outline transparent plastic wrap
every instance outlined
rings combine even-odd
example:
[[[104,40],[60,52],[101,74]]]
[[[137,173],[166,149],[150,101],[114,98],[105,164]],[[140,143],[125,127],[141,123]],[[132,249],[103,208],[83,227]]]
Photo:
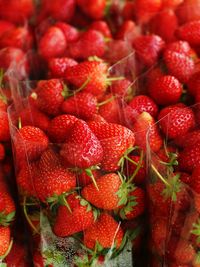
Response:
[[[199,266],[199,208],[198,204],[199,194],[198,188],[199,180],[199,157],[200,153],[199,138],[199,116],[200,104],[188,107],[182,104],[172,106],[167,115],[164,115],[168,108],[163,108],[159,116],[160,118],[156,124],[159,128],[162,134],[164,142],[162,147],[156,152],[152,150],[151,146],[152,140],[150,127],[147,137],[147,163],[149,171],[149,175],[147,183],[149,221],[150,229],[149,251],[151,256],[150,261],[150,266]],[[181,128],[182,133],[177,131],[176,127]]]

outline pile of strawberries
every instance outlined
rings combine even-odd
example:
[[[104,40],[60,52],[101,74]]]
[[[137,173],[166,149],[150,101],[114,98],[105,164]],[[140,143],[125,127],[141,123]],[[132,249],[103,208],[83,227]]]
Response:
[[[0,100],[0,260],[8,266],[78,266],[143,266],[196,267],[200,266],[200,4],[199,0],[156,0],[114,1],[58,0],[54,1],[42,0],[36,3],[32,0],[0,0],[0,66],[2,72]],[[16,179],[13,179],[11,158],[7,156],[13,152]],[[19,218],[13,223],[16,209]],[[15,181],[19,190],[16,194]],[[10,134],[12,142],[12,151],[10,144]]]

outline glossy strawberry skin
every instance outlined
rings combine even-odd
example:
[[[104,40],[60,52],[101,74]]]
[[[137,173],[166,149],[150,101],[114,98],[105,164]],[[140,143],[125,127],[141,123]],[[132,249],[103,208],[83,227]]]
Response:
[[[84,92],[80,92],[70,97],[65,100],[62,105],[62,110],[64,113],[73,115],[79,118],[87,120],[91,118],[93,115],[97,113],[97,100],[95,96],[90,93]]]
[[[196,20],[198,21],[192,21],[185,24],[179,27],[177,31],[177,36],[181,39],[186,41],[192,45],[199,45],[200,41],[200,20]]]
[[[112,38],[112,35],[110,29],[108,25],[105,21],[101,20],[97,20],[99,21],[93,21],[90,25],[89,29],[95,30],[100,32],[105,38]]]
[[[64,34],[65,38],[67,42],[67,43],[76,42],[78,40],[79,36],[80,35],[78,30],[76,30],[78,29],[69,24],[62,22],[58,22],[54,25],[57,27],[61,29]]]
[[[66,200],[70,207],[72,211],[72,212],[69,211],[66,206],[59,206],[57,215],[55,223],[53,229],[54,233],[58,236],[63,237],[69,236],[73,234],[84,230],[91,226],[94,222],[94,218],[92,209],[88,211],[86,206],[81,205],[81,198],[80,196],[79,198],[77,194],[72,194],[68,196]],[[66,221],[68,222],[66,225]]]
[[[100,163],[102,160],[103,154],[103,150],[101,145],[99,141],[84,121],[78,120],[80,121],[75,122],[70,134],[67,138],[66,142],[65,143],[62,147],[61,154],[65,159],[73,165],[78,167],[81,168],[87,168]]]
[[[0,256],[3,256],[5,254],[9,247],[10,242],[10,238],[11,232],[10,234],[10,229],[11,228],[7,227],[0,226]]]
[[[77,2],[78,6],[82,9],[84,13],[90,17],[95,20],[101,19],[104,15],[104,10],[106,6],[106,2],[105,0],[101,0],[97,2],[94,3],[92,0],[87,1],[85,0],[78,0]]]
[[[162,130],[166,135],[167,137],[171,139],[176,138],[181,135],[185,134],[191,129],[194,127],[195,123],[193,111],[190,108],[186,107],[179,107],[175,105],[173,105],[165,108],[161,110],[159,115],[158,117],[160,126]],[[180,122],[180,117],[182,118]]]
[[[187,147],[182,151],[180,152],[179,159],[178,158],[179,164],[179,168],[184,171],[191,173],[195,167],[199,166],[200,164],[200,142],[198,142],[195,144]]]
[[[66,140],[71,129],[74,124],[78,119],[75,117],[71,115],[67,115],[63,114],[53,118],[50,123],[48,129],[48,135],[50,138],[50,140],[56,143],[62,143]]]
[[[104,248],[111,248],[113,241],[116,242],[116,246],[118,249],[122,241],[123,236],[123,232],[122,230],[116,221],[109,215],[105,213],[102,213],[96,222],[89,228],[85,230],[84,235],[84,244],[89,248],[93,249],[95,246],[96,241]]]
[[[166,75],[159,78],[158,78],[153,82],[151,84],[149,88],[149,93],[150,95],[158,105],[165,105],[176,104],[180,99],[182,92],[182,87],[178,80],[174,77],[169,75]]]
[[[70,58],[64,57],[62,58],[51,58],[48,62],[49,76],[52,78],[63,78],[67,67],[73,66],[79,64],[74,60]]]

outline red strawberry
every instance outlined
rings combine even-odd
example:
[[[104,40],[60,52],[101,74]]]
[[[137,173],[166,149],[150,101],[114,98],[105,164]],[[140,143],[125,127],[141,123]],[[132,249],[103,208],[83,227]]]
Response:
[[[109,248],[109,249],[114,246],[112,245],[115,244],[116,248],[119,248],[122,242],[123,236],[123,232],[120,226],[111,216],[106,213],[102,213],[96,222],[89,228],[84,231],[84,244],[89,248],[93,250],[97,241],[103,248]]]
[[[10,30],[15,28],[15,25],[12,23],[8,21],[4,20],[0,20],[0,37],[2,37],[4,33],[6,33],[7,31],[11,31]]]
[[[133,2],[128,2],[130,1],[126,2],[125,2],[122,10],[122,14],[121,14],[125,21],[126,20],[132,20],[135,16],[134,10],[135,8],[135,3]]]
[[[196,20],[196,21],[187,22],[187,23],[183,25],[178,28],[177,33],[178,38],[179,38],[186,41],[191,45],[199,45],[200,41],[200,20]]]
[[[148,71],[146,74],[146,81],[147,87],[149,87],[151,83],[155,81],[155,79],[162,77],[164,74],[160,66],[156,66],[154,67],[149,70]]]
[[[160,10],[162,3],[160,0],[136,0],[135,3],[135,13],[139,22],[142,23],[146,23]]]
[[[63,143],[67,138],[71,129],[74,124],[78,119],[75,117],[71,115],[59,115],[51,120],[51,121],[48,128],[48,135],[53,142],[58,143]]]
[[[21,49],[17,48],[10,47],[6,47],[6,48],[0,50],[0,68],[2,68],[5,70],[6,70],[10,67],[12,70],[14,67],[14,73],[16,78],[20,80],[27,78],[27,77],[29,73],[29,63],[26,55]],[[17,61],[17,65],[16,63]]]
[[[64,113],[73,115],[85,120],[90,119],[93,115],[97,113],[97,99],[93,94],[86,92],[83,91],[76,94],[75,95],[68,98],[63,102],[62,106],[62,110]]]
[[[7,102],[7,100],[6,102],[0,94],[0,111],[3,112],[1,111],[6,112],[8,107]]]
[[[0,141],[2,142],[9,141],[10,137],[9,124],[8,120],[8,116],[6,112],[0,112]]]
[[[162,7],[165,8],[174,8],[181,4],[184,0],[163,0]]]
[[[62,22],[58,22],[53,26],[55,26],[61,29],[63,32],[65,36],[67,42],[69,43],[77,41],[79,37],[79,33],[77,29],[77,28],[74,27],[69,24]]]
[[[77,3],[80,8],[81,8],[84,13],[90,17],[95,20],[101,19],[104,15],[104,13],[106,6],[106,1],[104,0],[100,0],[97,2],[95,2],[91,0],[77,0]]]
[[[164,47],[164,41],[159,36],[155,35],[144,35],[137,37],[133,42],[133,47],[135,50],[138,57],[145,65],[150,66],[151,66],[156,63],[158,59],[160,54]]]
[[[182,136],[179,136],[176,140],[175,138],[175,143],[182,148],[183,148],[195,145],[195,144],[200,142],[200,130],[195,130],[190,132],[189,132]]]
[[[29,265],[27,258],[27,253],[25,245],[20,244],[15,241],[12,246],[12,248],[10,252],[6,258],[5,261],[8,267],[9,266],[15,266],[28,267]]]
[[[184,148],[184,150],[180,152],[180,154],[178,160],[179,164],[179,168],[184,171],[191,173],[195,167],[196,167],[200,165],[200,142],[197,142],[196,144],[188,146],[189,147]]]
[[[122,40],[110,40],[112,41],[108,42],[105,56],[104,57],[109,63],[114,64],[119,61],[123,59],[124,58],[128,57],[133,51],[132,50],[132,46],[128,45],[126,41]],[[122,66],[120,63],[120,67]],[[119,67],[119,64],[118,65]]]
[[[189,185],[190,186],[191,186],[192,180],[191,175],[185,172],[180,172],[180,180],[184,183]]]
[[[36,91],[37,98],[36,99],[36,103],[39,109],[49,115],[58,115],[60,112],[61,106],[64,101],[65,90],[64,85],[59,79],[53,79],[49,80],[42,80],[38,83]]]
[[[64,57],[62,58],[50,58],[48,62],[48,67],[50,74],[48,75],[52,78],[63,78],[67,67],[69,67],[79,64],[74,60],[70,58]]]
[[[149,88],[149,93],[156,103],[160,105],[165,105],[176,104],[180,99],[182,92],[182,87],[178,80],[173,76],[167,75],[166,75],[156,79],[154,82],[152,82]]]
[[[83,89],[86,92],[93,93],[91,94],[97,95],[95,96],[101,95],[105,92],[107,85],[106,77],[107,75],[107,66],[105,63],[96,61],[86,61],[84,62],[78,64],[78,65],[66,68],[65,77],[67,81],[71,83],[77,87],[81,87],[81,86],[85,85]]]
[[[63,32],[60,28],[53,26],[52,26],[48,28],[48,29],[44,34],[39,41],[38,47],[39,53],[43,58],[47,59],[55,57],[63,56],[66,50],[67,46],[66,40],[65,36]]]
[[[185,41],[179,40],[180,41],[176,41],[168,44],[166,48],[167,50],[171,50],[170,51],[179,53],[184,54],[189,57],[193,59],[195,59],[197,56],[195,52],[191,47],[189,43]]]
[[[143,112],[138,116],[137,120],[134,124],[132,130],[134,132],[135,136],[135,144],[139,146],[141,148],[146,151],[147,146],[149,146],[151,150],[155,152],[159,150],[161,148],[162,144],[162,140],[157,124],[156,124],[154,119],[149,113],[145,112]],[[147,144],[146,137],[148,135],[148,142]]]
[[[195,96],[200,90],[200,72],[196,72],[198,73],[194,73],[189,80],[187,84],[188,86],[188,90],[191,95]]]
[[[25,27],[17,27],[15,28],[14,28],[9,31],[5,32],[0,41],[0,46],[1,48],[8,47],[14,47],[19,48],[25,51],[26,51],[32,48],[33,44],[33,37],[30,31]]]
[[[49,170],[53,169],[57,167],[62,167],[60,155],[56,152],[53,146],[51,147],[50,147],[42,153],[41,157],[40,158],[39,163],[38,165],[39,169]]]
[[[141,114],[143,112],[148,112],[152,117],[156,118],[158,114],[158,108],[155,102],[149,97],[145,95],[140,95],[133,97],[133,99],[129,102],[129,106],[133,109],[139,114]]]
[[[194,116],[193,111],[188,107],[183,106],[181,107],[177,105],[173,105],[162,109],[160,112],[158,119],[160,120],[159,123],[161,128],[164,133],[168,138],[173,139],[185,134],[195,125]]]
[[[57,215],[53,229],[54,233],[58,236],[63,237],[73,235],[73,234],[84,230],[91,226],[94,222],[95,220],[95,216],[93,212],[92,208],[89,203],[75,193],[76,194],[69,195],[66,199],[71,209],[71,213],[66,206],[59,206]],[[67,225],[66,223],[67,220]]]
[[[76,174],[77,176],[77,185],[81,187],[83,187],[92,183],[93,182],[90,174],[85,171],[81,171],[81,172]],[[95,169],[93,170],[91,170],[93,176],[95,180],[95,181],[101,176],[101,172],[97,169],[97,170]]]
[[[47,148],[48,144],[48,139],[44,132],[38,128],[31,126],[25,126],[22,128],[17,132],[16,133],[14,137],[14,143],[17,160],[24,159],[25,159],[27,156],[29,160],[33,160],[38,158],[45,149]]]
[[[128,149],[133,147],[135,143],[135,137],[132,131],[127,128],[117,124],[109,123],[93,122],[89,122],[89,126],[92,131],[97,137],[99,139],[103,149],[103,159],[101,163],[101,166],[103,170],[108,171],[114,171],[119,169],[119,167],[118,163],[121,158]]]
[[[167,225],[166,220],[162,217],[155,217],[152,224],[151,235],[153,242],[154,245],[157,252],[160,256],[164,255],[165,246],[167,235]]]
[[[126,98],[129,98],[132,93],[132,90],[131,85],[132,85],[131,81],[125,78],[125,79],[120,80],[118,81],[114,81],[110,87],[110,92],[114,95],[118,97],[122,98],[126,100]]]
[[[125,170],[126,176],[130,178],[134,173],[140,161],[140,157],[135,155],[129,155],[128,158],[132,161],[126,160],[125,167],[126,168]],[[134,178],[133,182],[137,185],[138,184],[143,184],[145,181],[146,175],[146,171],[145,162],[143,159],[142,162],[141,166],[138,171],[135,177]]]
[[[99,21],[94,21],[90,24],[89,29],[93,30],[98,31],[106,38],[112,38],[112,35],[110,29],[108,25],[105,21],[101,20],[97,20]]]
[[[176,13],[179,20],[181,24],[191,21],[199,20],[200,18],[199,10],[200,6],[200,4],[199,0],[184,0],[182,4],[177,8]]]
[[[194,166],[191,178],[191,186],[194,191],[199,194],[200,192],[200,165],[196,166]]]
[[[126,20],[121,26],[118,31],[116,35],[117,40],[118,39],[121,39],[126,41],[130,43],[132,43],[134,39],[135,39],[138,34],[138,29],[136,28],[136,24],[131,20]]]
[[[0,143],[0,161],[4,160],[5,156],[5,150],[3,144]]]
[[[103,154],[103,150],[101,145],[99,141],[84,121],[78,120],[74,125],[70,133],[67,138],[66,143],[62,146],[61,155],[71,164],[80,168],[87,168],[100,163],[102,160]]]
[[[169,9],[166,9],[159,13],[154,16],[150,22],[149,27],[150,25],[150,31],[155,34],[160,36],[164,41],[169,42],[174,41],[175,39],[175,30],[177,29],[178,25],[178,21],[176,16],[173,10]],[[168,27],[165,26],[168,25]]]
[[[10,229],[11,228],[7,227],[0,226],[0,256],[3,257],[5,255],[9,248],[10,242]]]
[[[91,56],[94,56],[101,57],[104,55],[105,51],[105,44],[103,35],[99,32],[95,30],[89,30],[87,31],[81,35],[77,42],[72,43],[69,48],[70,49],[69,51],[72,58],[79,59],[86,59]]]

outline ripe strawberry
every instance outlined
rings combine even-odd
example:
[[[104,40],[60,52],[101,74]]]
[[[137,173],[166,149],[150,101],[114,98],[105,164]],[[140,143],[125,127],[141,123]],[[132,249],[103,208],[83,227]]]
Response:
[[[189,57],[183,53],[174,52],[173,50],[167,49],[166,49],[164,53],[164,60],[168,70],[169,74],[175,76],[179,81],[184,83],[188,81],[193,73],[194,69],[194,61]]]
[[[165,75],[164,74],[161,68],[161,66],[156,66],[154,67],[149,70],[148,71],[146,74],[146,83],[147,87],[149,87],[151,83],[155,81],[156,79],[161,77]]]
[[[50,80],[42,80],[37,84],[36,95],[37,95],[36,99],[36,103],[39,109],[49,115],[58,115],[60,112],[62,103],[64,102],[65,96],[64,98],[65,92],[65,88],[63,83],[58,79],[52,79]]]
[[[191,187],[195,192],[199,194],[200,192],[200,165],[196,166],[194,166],[191,178]]]
[[[136,37],[139,33],[137,27],[136,29],[136,24],[131,20],[126,20],[120,27],[116,35],[117,40],[118,39],[121,39],[127,41],[128,43],[132,43]]]
[[[52,26],[48,28],[48,29],[44,34],[39,41],[38,47],[39,53],[43,58],[48,59],[50,58],[63,56],[66,50],[67,46],[67,44],[65,36],[63,32],[60,28],[53,26]]]
[[[161,52],[164,48],[165,43],[164,42],[159,36],[155,35],[144,35],[137,37],[133,42],[133,47],[135,50],[138,57],[146,66],[150,66],[154,65],[157,61],[159,57]]]
[[[56,143],[63,143],[67,138],[71,129],[74,124],[78,119],[75,117],[71,115],[59,115],[51,120],[51,121],[48,128],[48,135],[50,138],[50,140]]]
[[[155,15],[152,19],[149,24],[150,30],[150,32],[160,36],[163,40],[167,42],[171,42],[175,40],[175,31],[178,27],[178,20],[173,10],[169,9],[167,9]],[[168,25],[168,27],[165,26]]]
[[[40,200],[44,202],[48,202],[52,200],[52,197],[54,201],[57,200],[60,195],[69,191],[75,188],[76,184],[76,179],[74,174],[63,167],[59,166],[56,167],[54,163],[53,166],[48,166],[48,168],[40,168],[40,173],[34,177],[34,185],[37,195],[37,196]]]
[[[164,255],[165,250],[165,246],[167,235],[167,225],[166,220],[162,217],[155,217],[155,220],[153,220],[151,232],[151,237],[157,253],[161,256]]]
[[[182,106],[182,107],[175,105],[171,105],[161,110],[159,116],[158,115],[159,123],[161,128],[164,133],[168,138],[173,139],[185,134],[192,128],[193,128],[195,124],[193,111],[188,107]]]
[[[66,142],[62,147],[61,151],[61,155],[70,163],[75,166],[81,168],[87,168],[100,163],[102,160],[103,154],[103,150],[101,145],[99,141],[84,121],[78,120],[74,125],[70,133],[67,138]]]
[[[38,128],[31,126],[24,126],[17,132],[16,133],[14,137],[14,143],[16,155],[17,159],[25,159],[27,156],[29,160],[36,160],[47,147],[48,145],[48,139],[44,132]]]
[[[153,152],[156,152],[161,148],[162,144],[162,140],[157,124],[156,124],[154,119],[149,113],[145,112],[143,112],[138,116],[137,120],[134,124],[132,128],[133,133],[134,131],[135,137],[135,144],[139,146],[141,148],[146,151],[148,145]],[[147,136],[148,144],[146,140],[146,135]]]
[[[125,99],[125,100],[131,96],[132,92],[132,90],[131,85],[132,85],[131,81],[125,78],[124,79],[117,81],[115,81],[111,84],[110,89],[109,87],[111,93],[116,96],[120,98]]]
[[[81,86],[85,85],[83,89],[85,91],[83,92],[88,92],[93,94],[97,96],[101,95],[105,92],[107,85],[106,77],[107,75],[107,66],[105,63],[96,61],[87,61],[83,62],[78,64],[78,65],[66,68],[65,76],[66,80],[77,87],[81,87]]]
[[[6,102],[0,94],[0,111],[2,112],[6,112],[8,107],[7,100]]]
[[[191,21],[199,20],[200,18],[199,7],[200,9],[200,4],[199,0],[184,0],[182,4],[177,8],[176,13],[181,25],[182,24]]]
[[[183,148],[195,145],[195,144],[200,142],[200,130],[193,130],[195,131],[191,131],[182,136],[180,136],[176,139],[175,140],[176,145],[181,146],[179,147]]]
[[[126,41],[122,40],[110,40],[112,41],[108,42],[106,52],[104,57],[109,63],[114,64],[119,61],[123,59],[124,58],[128,57],[132,51],[132,46],[128,44],[127,43]],[[120,64],[120,67],[119,64],[117,66],[121,68],[123,65]]]
[[[167,50],[171,50],[170,51],[179,53],[184,54],[189,57],[193,59],[195,59],[197,56],[195,51],[193,50],[188,42],[180,40],[173,42],[168,44],[166,48]]]
[[[103,35],[99,32],[95,30],[89,30],[85,32],[84,32],[77,41],[78,42],[73,42],[69,47],[69,52],[71,57],[77,59],[86,59],[91,56],[94,56],[101,57],[104,55],[105,51],[105,44]]]
[[[149,93],[150,95],[158,105],[165,105],[176,104],[180,99],[182,92],[182,87],[178,80],[173,76],[167,75],[166,75],[156,79],[154,82],[152,82],[149,88]]]
[[[106,94],[101,100],[101,101],[99,104],[99,108],[98,112],[107,122],[112,123],[116,123],[120,124],[120,123],[122,120],[121,111],[120,113],[121,107],[119,101],[113,96],[115,95],[110,94]]]
[[[3,144],[0,143],[0,161],[4,160],[5,156],[5,150]]]
[[[63,237],[69,236],[82,231],[86,229],[92,225],[94,223],[95,219],[95,215],[93,210],[89,203],[75,193],[70,195],[66,199],[71,209],[71,213],[66,206],[59,206],[58,211],[53,229],[54,233],[58,236]],[[66,223],[67,220],[67,225]]]
[[[20,80],[26,79],[28,75],[30,70],[29,65],[29,63],[26,55],[21,49],[17,48],[10,47],[6,47],[6,48],[0,50],[0,68],[6,70],[10,67],[12,70],[14,67],[14,73],[16,78]],[[17,65],[16,63],[17,61]]]
[[[30,31],[25,27],[17,27],[12,29],[9,31],[5,32],[0,41],[0,46],[1,48],[8,47],[14,47],[19,48],[25,51],[27,51],[32,48],[33,44],[33,37]]]
[[[119,248],[122,242],[123,236],[124,235],[122,230],[120,226],[111,216],[106,213],[102,213],[96,222],[90,227],[84,231],[84,244],[89,248],[93,250],[97,241],[103,248],[112,248],[114,243],[116,248]]]
[[[15,241],[12,246],[12,248],[9,254],[6,256],[5,261],[8,267],[9,266],[15,266],[28,267],[27,253],[26,248],[25,246]]]
[[[126,176],[130,178],[134,173],[140,161],[140,157],[136,155],[130,155],[128,156],[131,161],[127,160],[126,159],[125,168],[125,172]],[[139,184],[140,185],[144,183],[146,178],[146,171],[145,162],[143,159],[142,162],[141,166],[138,171],[135,177],[134,178],[133,182],[137,185]]]
[[[96,20],[103,18],[105,9],[106,7],[106,1],[104,0],[100,0],[97,2],[95,2],[91,0],[88,1],[84,0],[77,0],[77,3],[78,5],[84,13],[93,19]]]
[[[121,14],[125,21],[126,20],[132,20],[135,16],[135,4],[136,3],[132,2],[127,1],[126,3],[125,1]]]
[[[74,42],[78,40],[79,36],[80,35],[78,30],[76,30],[78,29],[69,24],[62,22],[58,22],[53,26],[55,26],[61,29],[63,32],[65,36],[67,43],[69,43]]]
[[[165,8],[175,8],[181,4],[184,0],[163,0],[162,7]]]
[[[7,31],[11,31],[10,30],[15,28],[15,25],[12,23],[8,21],[4,20],[1,19],[0,22],[0,37],[2,37],[4,33],[6,33]]]
[[[78,186],[83,187],[88,185],[92,183],[92,179],[90,174],[85,171],[82,170],[81,172],[76,174],[77,178],[77,184]],[[95,169],[93,170],[91,170],[93,176],[96,182],[96,180],[99,180],[97,179],[101,176],[101,172],[97,169],[97,170]]]
[[[198,73],[194,73],[189,80],[187,84],[188,86],[188,90],[191,95],[194,96],[200,91],[200,72],[196,72]]]
[[[9,124],[8,120],[8,116],[6,112],[0,112],[0,141],[3,142],[9,141],[10,137]]]
[[[101,20],[97,20],[99,21],[94,21],[90,24],[89,28],[90,30],[94,30],[99,32],[106,38],[112,38],[112,35],[110,29],[108,25],[105,21]]]
[[[63,78],[67,67],[73,66],[79,64],[74,60],[70,58],[64,57],[62,58],[50,58],[48,62],[49,76],[52,78]]]
[[[0,255],[2,258],[7,251],[9,247],[10,243],[10,229],[11,228],[7,227],[0,226]]]
[[[146,23],[160,10],[162,3],[162,1],[158,0],[136,0],[135,3],[135,14],[137,17],[137,21],[138,19],[139,23]]]
[[[196,167],[200,165],[200,142],[197,142],[196,144],[186,147],[180,153],[178,160],[179,164],[179,168],[183,171],[185,171],[191,173],[195,167]]]
[[[100,141],[101,145],[103,149],[103,161],[102,159],[101,165],[102,169],[106,171],[114,171],[119,169],[119,167],[118,163],[121,158],[127,150],[128,149],[134,146],[135,142],[135,137],[132,131],[127,128],[117,124],[109,123],[93,122],[89,122],[89,126],[92,131]]]
[[[129,102],[129,106],[133,109],[139,114],[141,114],[143,112],[148,112],[152,117],[156,118],[158,114],[158,108],[155,102],[149,97],[145,95],[140,95],[133,97],[133,99]]]
[[[179,38],[186,41],[191,45],[199,45],[200,41],[200,20],[196,20],[198,21],[194,21],[188,22],[181,26],[177,29],[177,34],[178,38]]]
[[[84,92],[80,92],[68,98],[63,102],[62,106],[62,110],[64,113],[73,115],[79,118],[84,119],[86,120],[91,118],[93,115],[97,113],[97,99],[93,94],[86,92],[82,91]]]

